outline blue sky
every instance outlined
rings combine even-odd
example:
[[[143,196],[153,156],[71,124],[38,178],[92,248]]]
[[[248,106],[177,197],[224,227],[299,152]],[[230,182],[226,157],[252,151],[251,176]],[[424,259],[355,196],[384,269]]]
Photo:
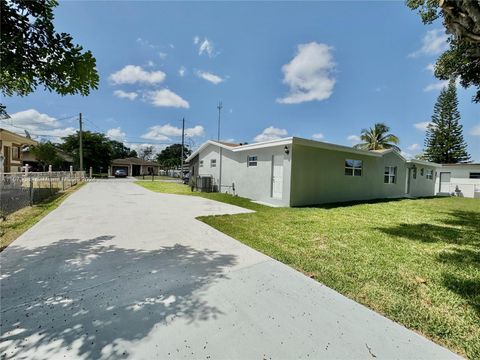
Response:
[[[445,46],[442,24],[424,26],[416,13],[411,11],[401,2],[215,3],[107,2],[62,2],[55,12],[57,30],[69,32],[77,42],[93,52],[101,79],[99,89],[87,96],[61,96],[39,89],[29,96],[2,99],[13,118],[15,129],[26,128],[35,134],[49,134],[52,141],[78,127],[75,117],[78,112],[84,113],[86,129],[105,132],[137,149],[144,144],[156,144],[158,149],[168,143],[178,142],[182,116],[186,118],[190,145],[197,146],[217,134],[217,102],[223,101],[221,138],[225,140],[244,142],[288,136],[298,136],[352,146],[361,129],[385,121],[400,138],[402,151],[414,155],[423,148],[424,127],[431,117],[433,106],[442,84],[435,79],[430,68]],[[474,90],[459,88],[459,105],[465,137],[474,160],[480,161],[480,105],[471,103]]]

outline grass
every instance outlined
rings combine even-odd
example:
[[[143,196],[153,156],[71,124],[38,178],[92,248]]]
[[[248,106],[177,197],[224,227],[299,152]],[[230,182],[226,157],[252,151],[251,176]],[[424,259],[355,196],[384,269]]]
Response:
[[[449,198],[409,199],[301,208],[271,208],[253,203],[246,199],[223,194],[192,193],[188,187],[180,184],[152,183],[140,183],[145,187],[155,191],[186,195],[194,195],[221,201],[255,210],[252,214],[229,215],[201,217],[200,220],[254,248],[298,270],[354,300],[414,330],[462,355],[475,359],[480,358],[480,203],[479,199]]]
[[[58,193],[42,202],[35,205],[23,208],[7,216],[5,221],[0,220],[0,251],[2,251],[16,239],[50,212],[56,208],[72,193],[85,183],[80,183],[61,193]]]

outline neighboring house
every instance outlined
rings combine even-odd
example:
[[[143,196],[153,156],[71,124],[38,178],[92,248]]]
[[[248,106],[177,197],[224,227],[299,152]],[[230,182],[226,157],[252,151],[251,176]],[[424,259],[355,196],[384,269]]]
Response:
[[[441,195],[454,194],[459,196],[473,198],[480,198],[480,163],[465,163],[463,164],[443,164],[441,169],[439,171],[439,175],[436,180],[435,191]]]
[[[192,176],[211,176],[214,185],[222,192],[232,193],[255,200],[282,206],[299,206],[326,203],[387,198],[433,196],[435,192],[435,183],[436,169],[441,165],[417,160],[407,160],[394,150],[376,151],[366,151],[349,147],[294,137],[244,145],[208,141],[187,158]]]
[[[43,169],[42,165],[40,165],[36,157],[31,151],[29,147],[25,147],[22,152],[22,166],[29,166],[29,171],[45,171],[49,169]],[[54,170],[59,170],[68,171],[71,165],[73,165],[73,157],[61,150],[57,148],[57,156],[63,161],[54,165]]]
[[[116,170],[123,169],[127,171],[128,176],[134,176],[149,175],[153,174],[158,175],[159,171],[159,164],[155,162],[140,159],[133,157],[122,159],[116,159],[111,162],[111,165],[108,169],[108,175],[113,176]]]
[[[9,131],[4,129],[0,128],[0,172],[21,172],[23,163],[22,162],[23,157],[22,152],[22,147],[29,145],[35,145],[38,143],[31,139],[26,137]]]

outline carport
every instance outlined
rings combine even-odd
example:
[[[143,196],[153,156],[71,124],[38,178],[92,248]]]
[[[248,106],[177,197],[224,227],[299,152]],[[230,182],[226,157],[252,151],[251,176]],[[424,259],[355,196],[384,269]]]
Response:
[[[109,176],[113,176],[116,170],[122,169],[127,171],[127,176],[131,176],[152,175],[150,174],[158,175],[159,171],[159,165],[158,163],[141,159],[132,157],[128,158],[120,159],[114,159],[109,167],[108,172]]]

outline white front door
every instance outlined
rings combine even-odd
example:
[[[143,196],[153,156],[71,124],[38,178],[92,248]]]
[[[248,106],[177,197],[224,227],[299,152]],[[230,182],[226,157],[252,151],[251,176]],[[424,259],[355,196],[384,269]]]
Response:
[[[273,155],[272,158],[272,197],[276,199],[282,199],[283,191],[283,163],[284,155]]]
[[[451,173],[449,172],[441,172],[440,175],[440,185],[439,192],[450,192],[450,181]]]

